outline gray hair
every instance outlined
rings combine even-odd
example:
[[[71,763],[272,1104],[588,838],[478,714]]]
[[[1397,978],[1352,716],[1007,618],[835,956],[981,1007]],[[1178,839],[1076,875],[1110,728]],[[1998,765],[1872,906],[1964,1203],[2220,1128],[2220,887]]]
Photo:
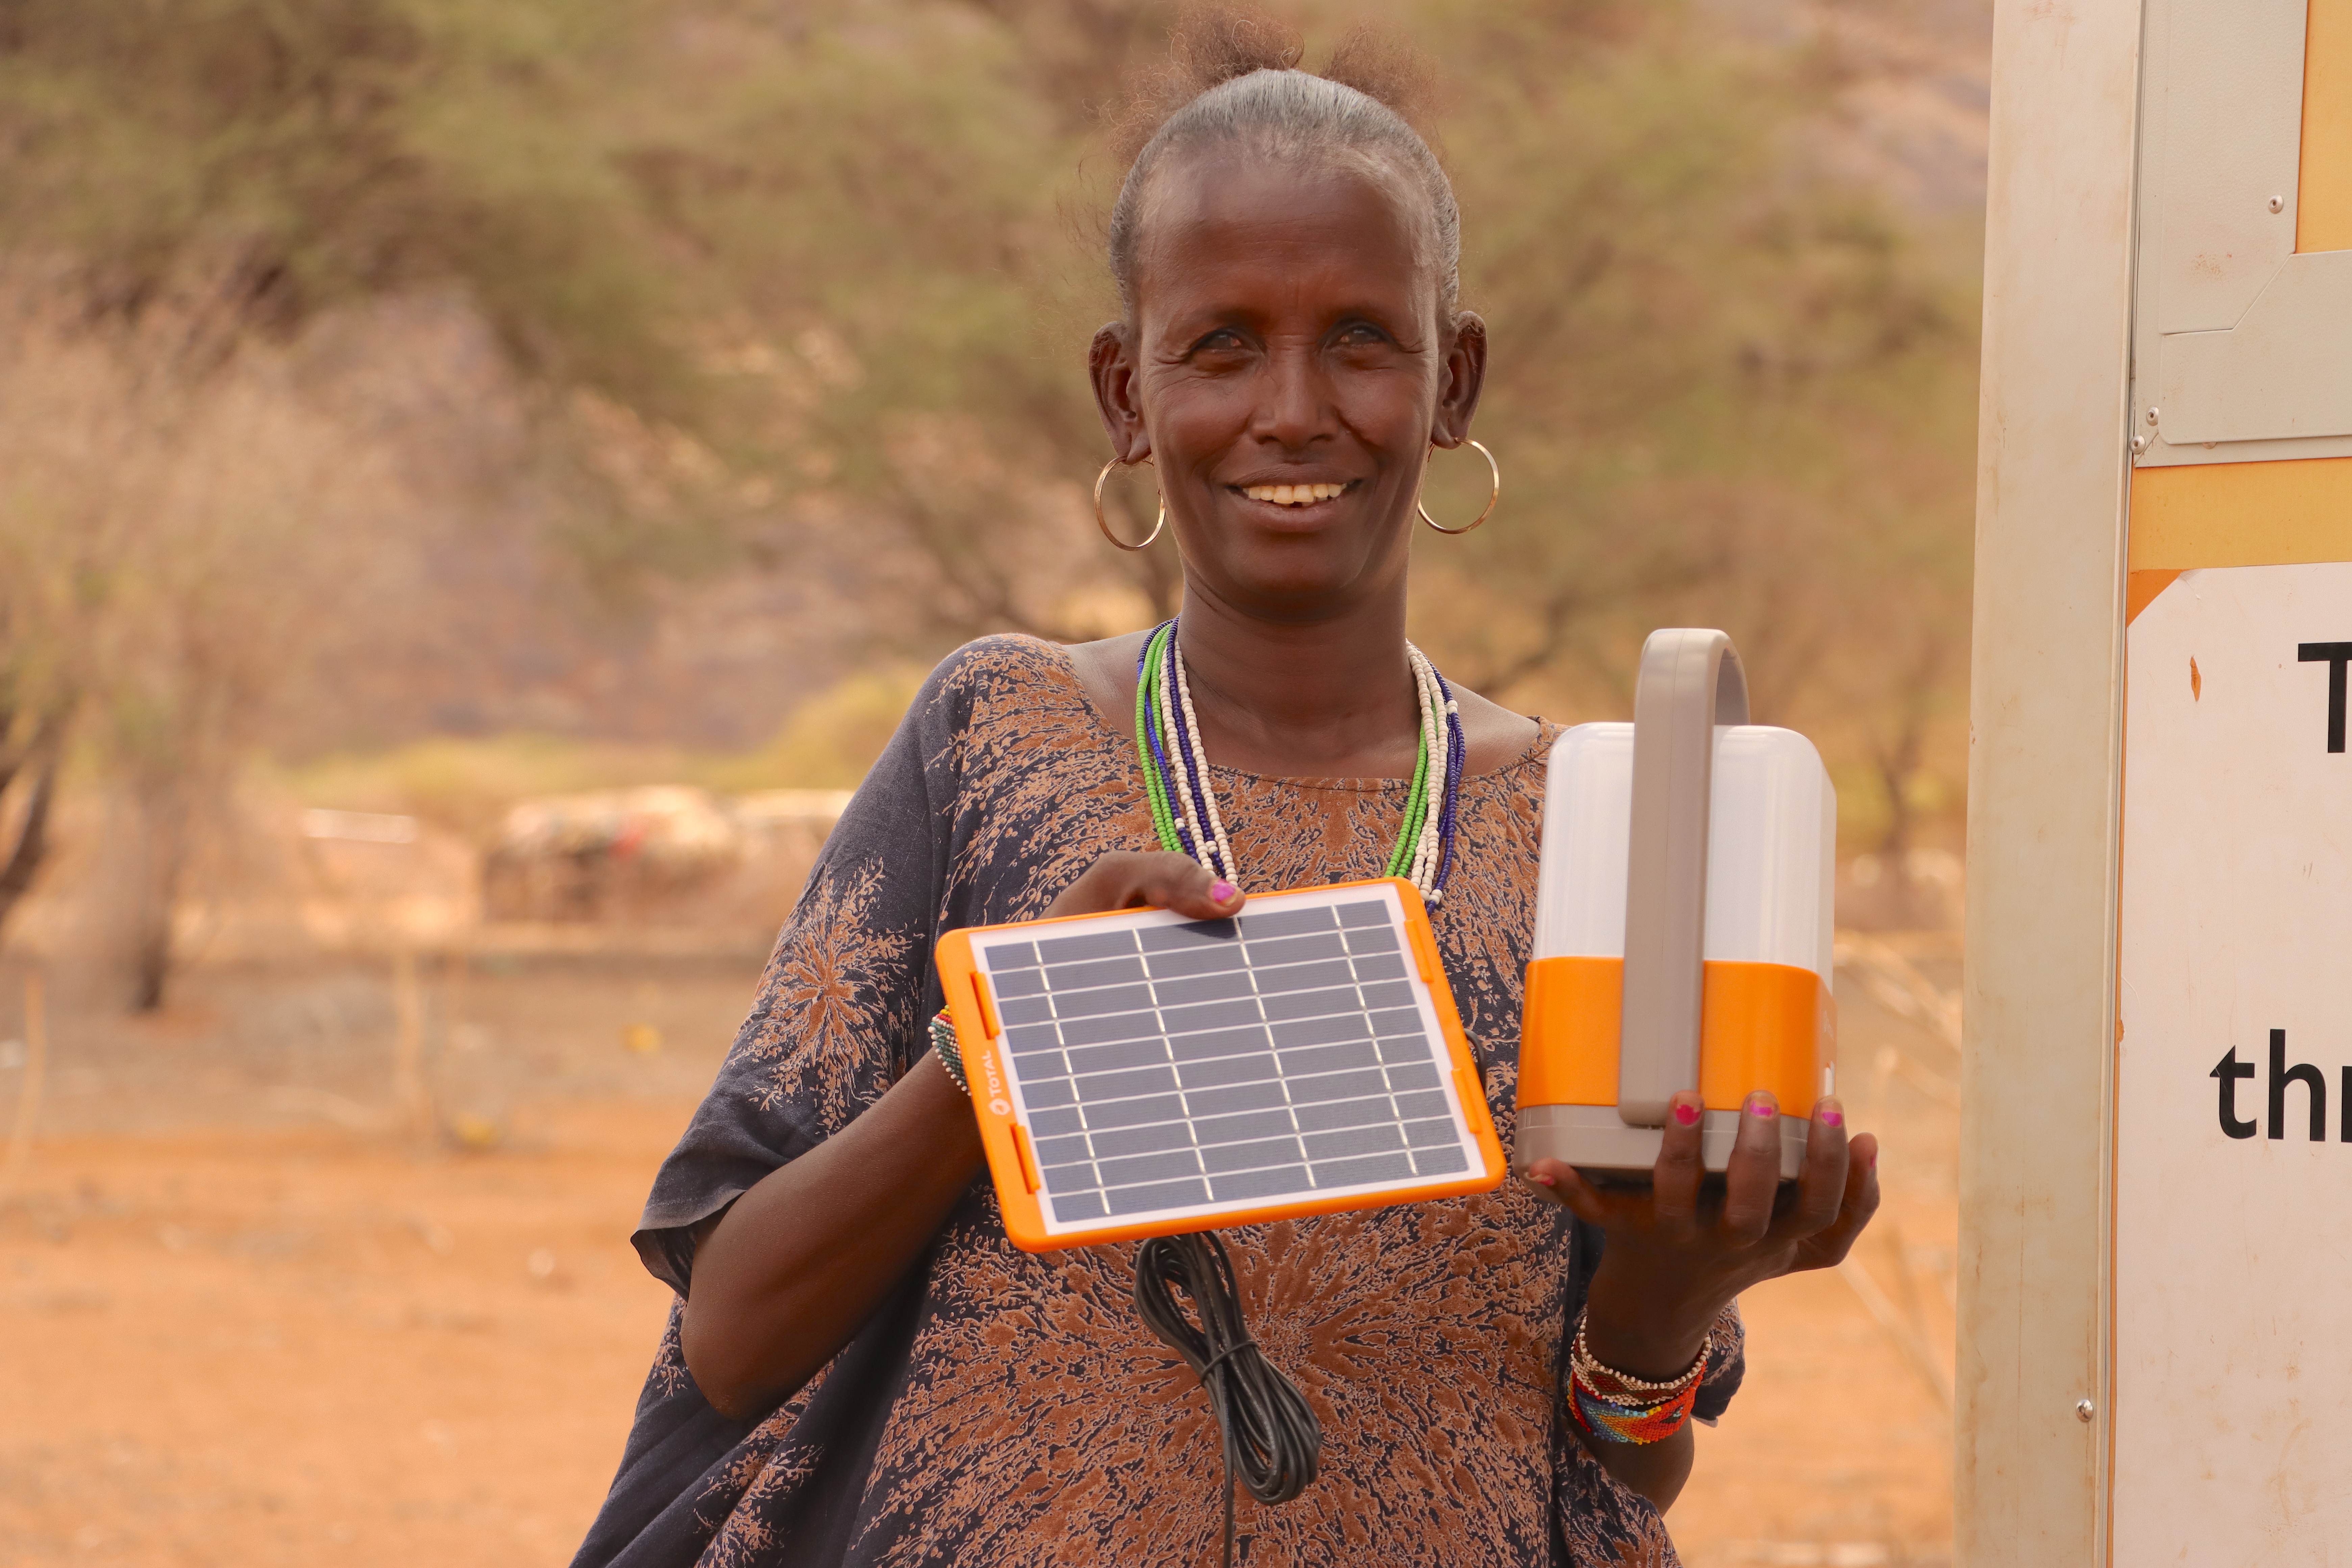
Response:
[[[1340,82],[1296,69],[1261,68],[1227,79],[1197,95],[1163,122],[1137,155],[1114,205],[1109,226],[1110,262],[1124,310],[1131,320],[1135,305],[1134,279],[1144,203],[1156,171],[1171,153],[1228,146],[1276,162],[1305,165],[1353,164],[1375,175],[1399,178],[1427,209],[1426,257],[1437,277],[1441,319],[1452,319],[1459,297],[1460,213],[1449,181],[1430,146],[1400,114],[1372,96]]]

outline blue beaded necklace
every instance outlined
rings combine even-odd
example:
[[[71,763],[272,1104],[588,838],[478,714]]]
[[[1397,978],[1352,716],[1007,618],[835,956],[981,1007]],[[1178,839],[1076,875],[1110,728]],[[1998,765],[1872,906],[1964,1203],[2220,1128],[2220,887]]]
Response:
[[[1138,663],[1136,747],[1157,836],[1164,848],[1189,858],[1238,887],[1240,879],[1213,785],[1182,659],[1176,644],[1177,621],[1170,619],[1149,635]],[[1422,652],[1408,642],[1407,651],[1421,704],[1421,743],[1402,824],[1384,875],[1411,879],[1431,905],[1441,903],[1454,853],[1458,791],[1466,755],[1457,702],[1448,684]]]

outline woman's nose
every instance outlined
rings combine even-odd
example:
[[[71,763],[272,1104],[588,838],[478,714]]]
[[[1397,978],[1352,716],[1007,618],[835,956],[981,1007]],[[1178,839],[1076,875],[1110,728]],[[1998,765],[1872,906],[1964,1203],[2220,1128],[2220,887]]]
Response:
[[[1328,378],[1311,348],[1280,348],[1269,357],[1267,373],[1261,384],[1261,402],[1251,431],[1255,437],[1295,451],[1332,432],[1336,425]]]

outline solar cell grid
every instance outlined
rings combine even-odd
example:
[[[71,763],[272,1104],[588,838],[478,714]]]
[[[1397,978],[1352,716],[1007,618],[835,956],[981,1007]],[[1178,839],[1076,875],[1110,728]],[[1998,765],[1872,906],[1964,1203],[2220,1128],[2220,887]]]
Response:
[[[1460,1173],[1471,1167],[1440,1085],[1445,1046],[1423,1016],[1385,901],[1372,897],[1203,921],[977,944],[997,997],[1052,1215],[1064,1224],[1211,1203],[1311,1194],[1338,1188]]]

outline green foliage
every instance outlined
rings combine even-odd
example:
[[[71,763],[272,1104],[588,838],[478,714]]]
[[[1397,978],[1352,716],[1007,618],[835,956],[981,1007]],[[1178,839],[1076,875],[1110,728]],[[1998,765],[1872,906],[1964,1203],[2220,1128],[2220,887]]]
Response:
[[[0,17],[0,132],[10,150],[10,177],[0,188],[0,237],[13,252],[59,251],[85,268],[92,305],[130,316],[202,273],[239,306],[244,326],[283,332],[353,299],[452,279],[467,283],[522,364],[675,414],[689,405],[695,385],[667,329],[693,306],[677,293],[593,107],[629,53],[627,13],[606,7],[597,24],[571,19],[569,7],[412,5],[392,0],[16,0]]]
[[[692,771],[695,780],[715,789],[737,794],[773,788],[854,788],[890,740],[920,686],[921,671],[909,668],[853,675],[796,710],[771,744],[741,757],[708,760]]]

